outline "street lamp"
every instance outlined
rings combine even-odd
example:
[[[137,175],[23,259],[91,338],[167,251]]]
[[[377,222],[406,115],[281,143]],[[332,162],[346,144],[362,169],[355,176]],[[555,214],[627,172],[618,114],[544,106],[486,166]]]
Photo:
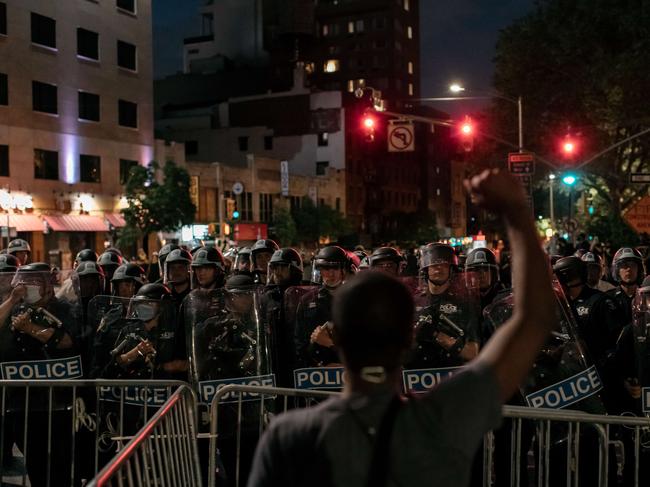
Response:
[[[555,229],[554,206],[553,184],[556,177],[554,173],[550,173],[548,177],[549,181],[549,197],[550,215],[551,229]]]
[[[449,90],[453,93],[460,93],[465,91],[465,88],[461,86],[461,85],[457,83],[454,83],[450,85]]]

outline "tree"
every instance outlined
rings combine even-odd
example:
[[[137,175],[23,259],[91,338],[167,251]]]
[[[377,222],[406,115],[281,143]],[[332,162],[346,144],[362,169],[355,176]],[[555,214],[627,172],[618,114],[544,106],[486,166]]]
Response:
[[[273,219],[274,235],[282,247],[289,246],[296,243],[297,231],[296,224],[289,209],[281,208],[275,211]]]
[[[297,240],[303,242],[313,242],[318,243],[320,237],[328,237],[332,240],[335,240],[350,233],[351,227],[349,223],[342,214],[338,211],[325,204],[316,206],[309,197],[303,197],[300,208],[295,209],[291,212],[297,228]]]
[[[152,162],[148,167],[136,166],[131,169],[129,177],[125,187],[125,196],[129,207],[121,210],[126,222],[126,226],[122,231],[118,242],[120,246],[130,246],[151,233],[160,231],[167,232],[177,231],[181,226],[190,224],[194,222],[196,208],[190,197],[190,177],[186,170],[172,162],[168,160],[162,169],[162,177],[160,183],[157,177],[161,169],[156,162]]]
[[[496,49],[494,86],[500,92],[512,97],[522,96],[524,103],[525,146],[548,159],[558,160],[560,143],[566,133],[576,137],[580,146],[579,160],[584,160],[650,126],[650,112],[647,108],[647,94],[650,88],[650,10],[644,2],[609,0],[539,0],[534,11],[515,22],[500,33]],[[609,227],[600,229],[600,235],[615,232],[618,226],[623,225],[622,212],[648,192],[648,185],[629,185],[629,174],[650,171],[650,134],[624,144],[585,167],[581,180],[585,188],[595,190],[594,203],[597,217]],[[498,99],[491,114],[493,127],[504,139],[516,140],[516,114],[511,104]]]

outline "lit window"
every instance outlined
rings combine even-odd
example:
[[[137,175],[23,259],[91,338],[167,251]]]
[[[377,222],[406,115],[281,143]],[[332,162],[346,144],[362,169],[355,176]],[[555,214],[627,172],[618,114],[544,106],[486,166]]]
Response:
[[[413,96],[414,94],[414,87],[413,83],[409,83],[408,86],[408,92],[409,96]]]
[[[413,74],[414,72],[414,66],[413,62],[408,62],[408,74]]]
[[[309,62],[305,64],[305,72],[308,74],[313,74],[315,70],[314,64],[313,62]]]
[[[411,26],[408,26],[407,29],[407,35],[408,39],[412,39],[413,37],[413,30]]]
[[[404,4],[404,10],[409,11],[410,9],[410,0],[404,0],[403,6]]]
[[[353,33],[355,32],[355,24],[353,21],[349,21],[348,24],[348,33],[352,34]]]
[[[329,26],[326,24],[322,26],[322,33],[323,37],[325,37],[329,35]]]
[[[333,73],[339,71],[340,67],[340,65],[339,60],[333,59],[329,60],[327,60],[324,65],[324,71],[327,73]]]
[[[354,80],[348,80],[348,92],[353,93],[355,89],[355,84]]]

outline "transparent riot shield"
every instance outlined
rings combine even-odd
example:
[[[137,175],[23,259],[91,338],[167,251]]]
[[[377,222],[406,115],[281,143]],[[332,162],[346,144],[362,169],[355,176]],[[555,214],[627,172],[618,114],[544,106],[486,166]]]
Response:
[[[636,378],[631,380],[636,380],[641,388],[641,412],[647,416],[650,416],[650,312],[650,287],[642,287],[638,289],[632,304],[632,312],[633,318],[631,330],[631,337],[622,336],[620,340],[632,340],[634,344],[633,349],[634,353],[633,362],[636,367]]]
[[[557,409],[562,408],[574,409],[595,414],[605,414],[605,409],[599,393],[602,389],[603,385],[595,366],[589,360],[580,338],[577,324],[559,282],[554,282],[554,288],[556,299],[556,321],[554,329],[538,356],[529,375],[520,388],[522,394],[528,406]],[[493,304],[485,310],[485,317],[495,329],[504,323],[512,316],[514,300],[511,293]]]
[[[11,284],[13,279],[14,273],[12,272],[0,272],[0,302],[5,302],[10,295],[12,290],[12,286]]]
[[[343,385],[343,369],[341,360],[332,340],[332,306],[333,294],[323,286],[301,286],[289,288],[286,292],[284,300],[285,314],[289,329],[293,330],[293,344],[294,366],[293,375],[294,387],[298,389],[311,389],[340,390]]]
[[[210,405],[216,392],[225,385],[232,384],[275,386],[275,379],[270,370],[267,329],[261,320],[259,292],[254,289],[220,290],[196,290],[191,292],[183,302],[185,326],[188,336],[188,352],[190,364],[191,379],[197,388],[202,402]],[[256,400],[252,397],[243,397],[242,400]],[[223,398],[221,402],[227,402],[230,398]]]

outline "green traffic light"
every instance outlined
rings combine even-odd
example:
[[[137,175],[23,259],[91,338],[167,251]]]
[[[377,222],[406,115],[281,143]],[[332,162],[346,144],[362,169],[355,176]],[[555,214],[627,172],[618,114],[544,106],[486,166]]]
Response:
[[[232,217],[234,219],[239,219],[240,215],[239,211],[235,210],[234,212],[233,210]]]
[[[575,175],[571,174],[566,174],[568,175],[563,176],[562,181],[565,185],[571,186],[575,184],[577,180],[577,178]]]

